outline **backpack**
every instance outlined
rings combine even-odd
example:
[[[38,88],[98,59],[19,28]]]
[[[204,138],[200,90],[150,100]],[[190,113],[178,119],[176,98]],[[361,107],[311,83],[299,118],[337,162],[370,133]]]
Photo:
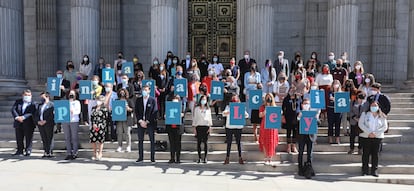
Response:
[[[304,178],[311,179],[312,176],[315,176],[315,173],[311,163],[309,162],[305,162],[303,169],[303,175],[306,177]]]

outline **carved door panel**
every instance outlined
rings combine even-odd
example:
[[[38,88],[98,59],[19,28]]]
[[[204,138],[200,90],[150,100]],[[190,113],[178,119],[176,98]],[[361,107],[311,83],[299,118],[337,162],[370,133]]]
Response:
[[[217,54],[220,56],[220,60],[223,64],[227,64],[232,57],[235,57],[236,51],[236,17],[237,19],[236,11],[237,9],[236,0],[189,0],[189,19],[188,24],[189,30],[189,45],[192,55],[198,59],[200,58],[201,54],[205,54],[210,63],[213,54]]]

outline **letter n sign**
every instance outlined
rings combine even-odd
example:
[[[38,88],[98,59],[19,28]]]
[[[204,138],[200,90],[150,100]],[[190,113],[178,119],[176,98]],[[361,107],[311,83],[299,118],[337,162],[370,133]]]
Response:
[[[126,121],[127,119],[126,113],[127,115],[126,108],[126,104],[127,104],[125,100],[115,100],[113,101],[112,102],[112,120],[115,121]]]
[[[317,132],[317,126],[316,111],[302,111],[302,116],[300,120],[300,124],[299,134],[316,134]]]
[[[55,123],[61,123],[70,122],[70,105],[69,100],[55,100],[54,103],[54,119]]]
[[[181,108],[182,110],[181,104],[182,104],[181,102],[177,102],[167,101],[166,104],[166,114],[165,112],[166,117],[165,124],[170,125],[181,125],[181,112],[182,114]]]
[[[79,98],[80,100],[93,99],[93,94],[91,94],[92,88],[92,82],[89,80],[80,80],[79,83]]]
[[[211,81],[211,100],[223,100],[224,94],[224,83],[220,81]]]
[[[180,96],[181,97],[187,97],[187,80],[185,79],[175,79],[174,82],[174,92],[175,94]]]
[[[127,75],[129,79],[130,78],[133,78],[134,76],[134,72],[133,63],[131,62],[126,62],[122,64],[122,73]]]
[[[239,103],[233,102],[229,104],[230,110],[230,117],[229,115],[230,122],[229,120],[230,125],[245,125],[245,103]]]
[[[337,92],[334,94],[335,102],[334,100],[335,105],[334,110],[335,113],[341,113],[350,112],[350,93],[348,92]]]
[[[61,93],[60,89],[61,81],[62,79],[55,77],[48,77],[47,80],[47,90],[50,94],[52,96],[60,96],[60,91]]]
[[[268,105],[265,109],[265,114],[266,112],[265,118],[266,116],[265,124],[265,128],[268,129],[280,129],[281,127],[281,115],[282,117],[281,111],[281,107],[269,106]]]

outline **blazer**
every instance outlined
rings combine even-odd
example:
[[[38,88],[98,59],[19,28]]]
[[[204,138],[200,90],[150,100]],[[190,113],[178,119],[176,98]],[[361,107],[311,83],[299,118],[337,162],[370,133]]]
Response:
[[[367,101],[365,105],[365,111],[368,111],[370,107],[371,106],[369,106],[372,101],[378,101],[379,105],[379,107],[384,114],[387,116],[391,109],[391,105],[390,100],[388,97],[381,93],[379,93],[379,95],[372,95],[367,98]],[[378,98],[376,97],[378,96]]]
[[[132,83],[128,83],[128,87],[126,87],[126,91],[127,90],[129,95],[129,99],[131,99],[135,97],[135,88],[133,84]],[[121,83],[119,84],[117,84],[117,92],[118,90],[123,88],[123,84]]]
[[[14,127],[15,128],[19,127],[22,128],[22,127],[29,128],[35,128],[34,116],[36,113],[36,107],[35,103],[32,102],[28,105],[23,113],[22,109],[23,105],[23,100],[21,99],[17,99],[19,100],[16,100],[11,110],[12,115],[14,119],[19,116],[24,116],[25,120],[21,123],[16,120],[14,120],[13,128]]]
[[[279,59],[275,59],[273,66],[273,69],[274,67],[276,71],[276,75],[279,76],[280,72],[285,72],[287,79],[289,79],[290,73],[290,71],[288,61],[287,59],[283,59],[281,64],[279,61]]]
[[[52,127],[55,125],[54,118],[54,106],[53,102],[48,102],[43,112],[43,120],[47,121],[46,122],[43,126]],[[39,104],[37,108],[37,111],[35,117],[35,121],[36,125],[41,126],[37,124],[39,123],[38,122],[42,120],[40,119],[41,115],[41,111],[43,104],[41,105]]]
[[[148,127],[156,128],[157,124],[156,120],[157,120],[158,107],[156,101],[154,97],[149,96],[146,107],[145,114],[144,112],[143,97],[140,97],[136,99],[135,106],[135,111],[137,119],[137,122],[141,120],[144,120],[144,115],[145,117],[145,121],[149,122],[148,123]],[[138,125],[139,127],[139,122]]]

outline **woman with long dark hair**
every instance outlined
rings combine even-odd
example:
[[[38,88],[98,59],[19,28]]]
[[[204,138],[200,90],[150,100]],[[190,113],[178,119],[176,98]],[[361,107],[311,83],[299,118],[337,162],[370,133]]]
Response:
[[[207,96],[202,96],[201,95],[200,100],[199,102],[195,108],[193,114],[193,120],[192,125],[194,128],[194,133],[197,139],[197,145],[198,157],[197,163],[200,163],[203,159],[203,163],[207,163],[207,150],[208,152],[207,142],[210,131],[210,129],[213,124],[212,122],[211,111],[208,105],[208,101]],[[204,157],[202,160],[201,153],[201,143],[204,143]]]

